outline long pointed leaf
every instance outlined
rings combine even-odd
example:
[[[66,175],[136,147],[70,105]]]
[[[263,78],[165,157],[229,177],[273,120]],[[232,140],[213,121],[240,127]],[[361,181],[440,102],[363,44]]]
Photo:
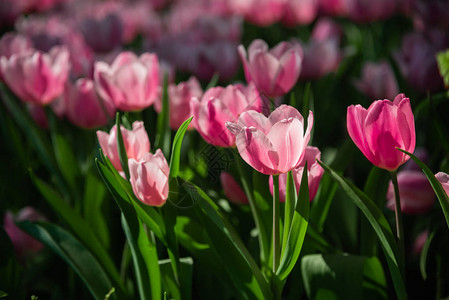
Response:
[[[179,128],[174,138],[173,142],[171,155],[170,162],[170,178],[174,178],[178,176],[179,173],[180,157],[182,142],[186,131],[189,125],[193,118],[193,116],[188,119],[182,123],[182,124]]]

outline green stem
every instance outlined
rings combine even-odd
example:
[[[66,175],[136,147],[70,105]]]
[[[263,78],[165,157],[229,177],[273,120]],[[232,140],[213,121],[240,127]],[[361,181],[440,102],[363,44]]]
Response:
[[[395,201],[395,212],[396,226],[396,230],[398,242],[399,254],[402,262],[404,262],[404,234],[403,227],[402,214],[400,200],[399,187],[397,177],[397,171],[395,170],[390,172],[394,189]]]
[[[279,199],[279,175],[273,175],[273,231],[272,229],[273,237],[273,273],[276,273],[280,260],[280,237],[279,226],[280,216],[279,212],[280,208]]]

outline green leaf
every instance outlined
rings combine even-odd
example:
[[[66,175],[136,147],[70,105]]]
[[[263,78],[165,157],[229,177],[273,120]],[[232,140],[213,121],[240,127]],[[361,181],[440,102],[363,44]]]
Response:
[[[429,181],[436,194],[443,212],[448,228],[449,226],[449,198],[441,184],[437,179],[432,171],[420,160],[412,154],[404,150],[397,148],[399,150],[410,156],[421,168]]]
[[[330,299],[343,299],[347,300],[370,299],[387,299],[386,286],[386,282],[382,267],[378,259],[375,257],[369,259],[365,257],[345,254],[311,254],[303,257],[301,261],[301,270],[308,299],[329,299],[327,298],[319,298],[326,294],[333,295]]]
[[[282,255],[281,262],[276,274],[281,281],[283,281],[287,278],[297,261],[299,257],[307,230],[309,217],[310,203],[308,185],[307,162],[306,164],[302,176],[300,189],[298,198],[296,199],[296,193],[293,188],[294,193],[293,195],[289,194],[290,200],[286,201],[295,201],[294,215],[291,223],[291,227],[288,232],[288,235],[285,247],[282,251]],[[293,178],[291,175],[289,183],[294,185]]]
[[[420,260],[419,262],[421,274],[423,279],[426,280],[427,280],[427,273],[426,269],[428,253],[429,253],[430,246],[435,236],[436,230],[433,230],[428,236],[428,237],[425,242],[420,255]]]
[[[157,133],[155,143],[156,148],[161,148],[163,153],[165,157],[168,157],[170,149],[171,136],[171,132],[169,124],[170,120],[170,112],[168,94],[168,74],[164,74],[164,77],[162,93],[162,109],[158,115],[157,122]]]
[[[128,159],[127,154],[124,143],[121,130],[121,119],[120,114],[118,111],[116,114],[117,141],[118,153],[123,172],[124,172],[127,179],[129,180],[130,178],[128,163]]]
[[[103,300],[113,286],[106,272],[89,250],[68,232],[56,225],[44,222],[33,222],[25,221],[18,223],[20,228],[32,236],[46,245],[68,263],[84,282],[94,298]],[[113,299],[116,299],[113,294]]]
[[[188,300],[192,298],[192,288],[193,266],[193,259],[189,257],[180,258],[180,274],[179,278],[183,281],[181,283],[182,289],[179,288],[176,277],[173,273],[170,260],[159,260],[159,266],[161,270],[162,278],[164,286],[170,293],[171,299],[179,299]]]
[[[180,159],[182,142],[186,131],[189,125],[193,118],[193,116],[188,119],[182,123],[182,124],[179,128],[174,138],[173,142],[171,155],[170,162],[170,178],[177,178],[179,173]]]
[[[310,222],[314,224],[319,232],[322,232],[332,203],[338,187],[338,184],[334,181],[326,174],[324,174],[320,182],[320,186],[317,194],[314,199],[312,203],[310,217]]]
[[[0,298],[3,298],[8,296],[8,293],[4,292],[5,291],[0,291]]]
[[[259,299],[271,299],[271,291],[267,281],[260,270],[253,258],[241,240],[239,235],[222,213],[220,209],[209,197],[208,195],[197,186],[192,183],[186,183],[190,189],[196,193],[196,196],[200,198],[196,207],[204,230],[206,231],[212,245],[212,249],[216,251],[223,265],[228,272],[234,284],[240,292],[240,298]]]
[[[219,73],[217,72],[215,72],[212,77],[205,90],[205,91],[213,87],[215,87],[219,79]]]
[[[341,176],[328,166],[325,164],[319,161],[320,165],[336,180],[349,197],[363,213],[370,223],[377,235],[382,246],[389,269],[391,274],[398,299],[407,299],[406,291],[401,270],[403,270],[403,263],[400,259],[395,237],[385,217],[373,201],[364,193],[345,178]]]
[[[286,193],[285,201],[284,224],[284,229],[282,237],[283,238],[282,247],[283,253],[285,249],[287,242],[289,233],[291,229],[291,224],[293,219],[297,201],[298,197],[296,190],[294,179],[291,171],[287,172]]]
[[[448,88],[449,86],[449,50],[445,50],[447,51],[438,52],[436,56],[438,64],[440,74],[443,79],[446,88]]]
[[[97,258],[108,273],[116,286],[124,291],[124,288],[121,284],[120,278],[117,270],[109,255],[92,230],[91,226],[62,199],[60,195],[47,184],[36,177],[32,171],[30,171],[31,179],[44,198],[54,211],[68,226],[71,230]]]

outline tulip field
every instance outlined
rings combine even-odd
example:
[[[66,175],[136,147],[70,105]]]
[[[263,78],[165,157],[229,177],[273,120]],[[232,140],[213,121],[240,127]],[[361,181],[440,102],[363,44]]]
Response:
[[[258,299],[364,300],[449,299],[449,58],[449,0],[14,0],[0,1],[0,225],[0,299],[127,299]]]

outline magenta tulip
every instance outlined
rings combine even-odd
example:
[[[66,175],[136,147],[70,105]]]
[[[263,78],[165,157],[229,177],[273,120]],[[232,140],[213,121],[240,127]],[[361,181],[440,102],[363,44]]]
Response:
[[[396,79],[394,75],[393,71],[390,66],[386,61],[382,61],[379,63],[366,63],[363,67],[362,74],[362,78],[354,83],[358,89],[372,100],[381,99],[392,99],[397,95],[399,91]]]
[[[397,177],[398,181],[401,209],[402,212],[408,214],[423,214],[429,211],[433,206],[435,198],[435,194],[432,187],[426,177],[421,171],[406,170],[398,172]],[[393,211],[395,208],[395,196],[392,182],[390,181],[387,194],[387,207]]]
[[[21,230],[14,222],[27,221],[25,220],[34,221],[45,221],[45,218],[32,207],[23,207],[18,213],[14,215],[10,212],[6,212],[4,216],[4,228],[10,239],[14,247],[15,252],[20,259],[23,259],[40,251],[44,246],[38,241],[26,233]]]
[[[299,194],[301,182],[303,174],[305,163],[307,162],[308,181],[309,195],[309,199],[311,202],[314,198],[318,190],[319,184],[324,173],[324,169],[321,167],[317,161],[321,159],[321,153],[319,149],[311,146],[307,146],[305,152],[304,158],[298,167],[294,168],[292,172],[293,177],[297,193]],[[279,174],[279,200],[285,203],[286,195],[287,173]],[[270,175],[269,180],[270,191],[273,195],[273,177]]]
[[[226,125],[230,132],[236,136],[236,146],[242,158],[255,169],[263,174],[274,175],[285,173],[299,166],[304,156],[305,150],[310,138],[310,134],[313,124],[313,114],[310,110],[307,122],[307,128],[304,134],[304,120],[300,113],[292,106],[282,105],[272,112],[268,118],[262,114],[255,111],[248,111],[241,114],[237,123],[226,122]]]
[[[168,164],[161,150],[158,148],[155,154],[147,153],[138,161],[132,158],[128,160],[130,175],[130,180],[134,193],[139,200],[148,205],[155,206],[162,206],[166,201],[168,197],[169,187],[168,183],[169,173],[170,172]]]
[[[213,145],[223,147],[231,147],[235,145],[235,136],[226,129],[225,123],[229,121],[233,121],[237,120],[240,114],[248,110],[254,110],[260,112],[262,108],[262,101],[258,92],[253,84],[250,84],[246,87],[239,85],[229,85],[225,88],[221,87],[213,87],[206,91],[200,100],[196,98],[192,99],[190,105],[193,116],[193,123],[196,129],[204,139],[207,142]]]
[[[446,193],[449,197],[449,175],[443,172],[440,172],[435,175],[435,176],[439,182],[440,182]]]
[[[4,79],[6,83],[17,96],[23,101],[41,105],[45,105],[53,101],[63,93],[64,89],[64,85],[68,77],[70,67],[69,60],[69,54],[66,48],[62,47],[53,47],[48,54],[40,51],[28,51],[15,54],[8,58],[4,56],[0,58],[0,65],[1,73],[5,74]]]
[[[358,148],[359,148],[369,161],[378,167],[390,171],[394,171],[409,159],[409,156],[397,149],[398,148],[414,153],[416,139],[415,134],[414,117],[411,108],[409,98],[406,98],[404,94],[398,94],[392,103],[390,100],[378,100],[372,103],[367,110],[360,105],[352,105],[347,108],[347,128],[350,136]]]
[[[232,176],[232,175],[227,172],[222,172],[220,175],[220,181],[227,199],[231,202],[237,204],[247,204],[249,203],[248,199],[245,194],[241,187]]]
[[[128,130],[123,126],[121,126],[121,132],[128,159],[134,158],[132,159],[140,160],[144,155],[150,151],[150,142],[142,121],[135,121],[132,125],[132,131]],[[97,137],[102,150],[109,159],[114,167],[119,171],[123,171],[118,153],[117,140],[117,129],[115,124],[108,134],[108,133],[101,131],[97,131]]]
[[[65,114],[72,123],[80,127],[89,129],[106,125],[109,119],[114,117],[115,109],[113,105],[109,102],[105,102],[98,98],[95,89],[94,83],[91,79],[85,78],[80,78],[73,84],[67,84],[65,91]]]
[[[95,64],[94,77],[98,93],[104,100],[112,103],[117,109],[125,111],[134,111],[141,110],[148,107],[153,104],[157,96],[159,81],[159,68],[157,56],[155,54],[145,53],[138,57],[133,52],[123,52],[115,58],[114,62],[110,65],[103,62],[98,62]]]
[[[248,55],[242,44],[238,48],[239,54],[241,58],[243,65],[247,82],[254,82],[259,91],[270,97],[275,97],[282,96],[291,90],[296,83],[301,70],[302,60],[302,50],[300,45],[296,43],[282,42],[269,51],[268,46],[263,40],[254,40],[248,48]]]

